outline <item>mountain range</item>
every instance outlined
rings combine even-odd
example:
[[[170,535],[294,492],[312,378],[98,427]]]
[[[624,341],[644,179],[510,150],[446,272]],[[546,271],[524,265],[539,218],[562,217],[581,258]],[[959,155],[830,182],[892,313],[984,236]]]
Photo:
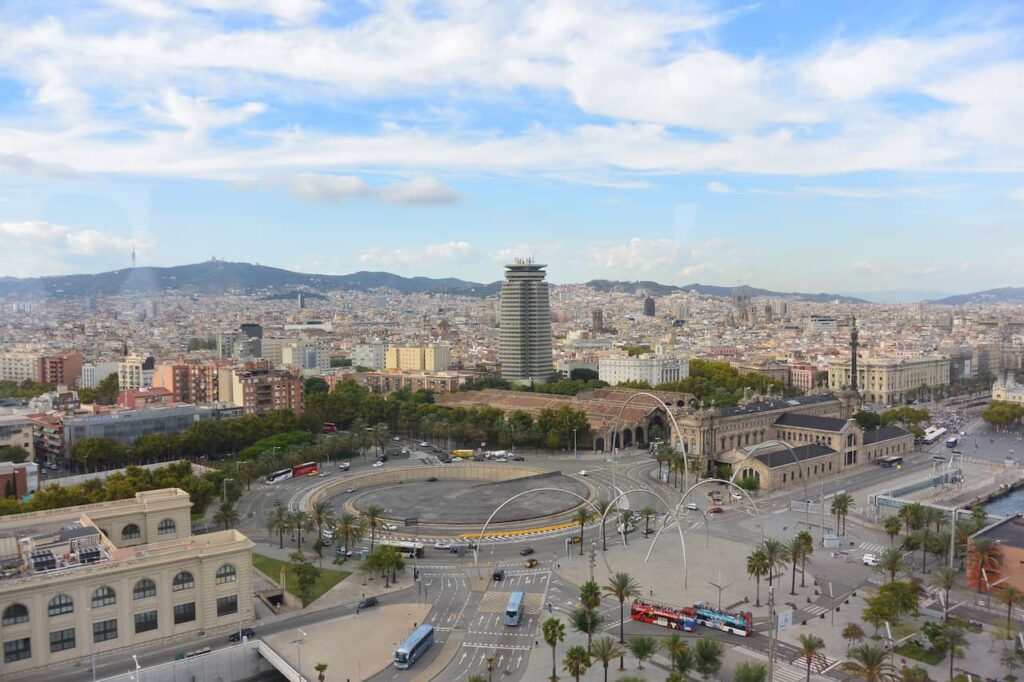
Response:
[[[344,275],[309,274],[256,264],[218,260],[168,267],[139,267],[94,274],[83,274],[26,278],[0,277],[0,296],[41,296],[63,298],[171,291],[201,294],[217,294],[235,291],[249,293],[260,292],[277,297],[289,297],[300,291],[322,292],[342,290],[370,291],[376,289],[389,289],[405,293],[445,293],[476,296],[490,296],[500,291],[501,282],[481,283],[452,278],[406,277],[386,272],[362,271]],[[667,285],[651,281],[592,280],[584,284],[598,291],[647,292],[654,295],[694,291],[704,295],[727,297],[732,296],[732,288],[695,283],[683,286]],[[958,305],[977,303],[1024,303],[1024,288],[1010,287],[948,297],[930,301],[935,304]],[[869,303],[865,299],[854,296],[828,293],[781,292],[751,287],[750,296],[782,297],[811,302]]]

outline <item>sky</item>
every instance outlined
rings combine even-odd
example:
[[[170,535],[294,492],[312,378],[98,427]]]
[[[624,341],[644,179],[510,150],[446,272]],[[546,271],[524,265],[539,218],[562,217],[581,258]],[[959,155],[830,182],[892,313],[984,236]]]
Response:
[[[365,269],[483,281],[500,279],[503,264],[521,255],[547,264],[551,282],[566,283],[601,278],[835,292],[919,291],[960,292],[1021,284],[1024,226],[1024,4],[1018,2],[751,0],[747,2],[621,2],[606,0],[416,2],[355,0],[8,0],[0,4],[0,277],[104,271],[129,266],[133,247],[140,265],[174,265],[218,258],[334,275]]]

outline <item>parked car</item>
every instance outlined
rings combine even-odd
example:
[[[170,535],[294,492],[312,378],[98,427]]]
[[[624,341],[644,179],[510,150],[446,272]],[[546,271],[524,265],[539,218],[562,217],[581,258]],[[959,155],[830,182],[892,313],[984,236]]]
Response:
[[[869,566],[876,567],[879,565],[879,561],[877,557],[873,554],[868,553],[863,555],[862,560],[863,564]]]
[[[350,493],[349,494],[356,492],[357,488],[353,487],[351,487],[346,489],[346,493]]]
[[[691,502],[686,505],[686,509],[693,511],[699,511],[699,508],[697,504],[693,502]]]
[[[339,464],[339,468],[343,471],[348,471],[350,468],[350,462],[346,461]]]
[[[346,551],[343,546],[338,546],[335,551],[336,556],[341,556],[350,557],[354,556],[354,552],[351,550]]]
[[[329,471],[326,469],[320,469],[318,475],[318,477],[325,477],[329,475]]]
[[[332,530],[326,528],[322,530],[322,538],[327,541],[333,540],[334,534]]]
[[[539,561],[536,559],[528,559],[524,564],[525,569],[526,568],[531,568],[536,567],[539,565]]]
[[[231,633],[229,637],[229,642],[239,642],[243,636],[248,639],[252,639],[256,634],[255,629],[248,627],[242,628],[240,632],[237,630]]]
[[[526,547],[520,550],[520,555],[523,556],[528,556],[534,553],[535,550],[531,547]]]
[[[714,506],[708,509],[708,513],[714,514],[723,512],[723,508],[719,506]]]
[[[634,525],[630,524],[623,526],[623,524],[618,524],[616,532],[621,534],[622,532],[629,533],[634,532],[636,529]]]
[[[582,537],[579,535],[574,535],[569,538],[568,539],[568,543],[571,544],[578,544],[582,541]]]
[[[363,609],[378,606],[379,602],[378,598],[374,597],[369,597],[361,600],[358,604],[358,609]]]
[[[498,569],[493,572],[492,577],[494,581],[501,581],[505,578],[505,573],[504,569]]]
[[[432,476],[428,478],[425,480],[428,482],[437,482],[439,478]]]

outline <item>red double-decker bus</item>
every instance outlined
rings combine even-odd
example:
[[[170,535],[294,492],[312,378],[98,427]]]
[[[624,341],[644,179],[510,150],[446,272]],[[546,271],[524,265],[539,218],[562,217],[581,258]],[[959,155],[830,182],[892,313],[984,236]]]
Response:
[[[336,423],[330,422],[324,422],[322,425],[322,433],[332,433],[337,431],[337,427]]]
[[[308,462],[302,464],[294,465],[292,468],[292,476],[294,477],[306,475],[312,476],[316,476],[319,472],[318,464],[315,462]]]
[[[694,630],[697,624],[694,614],[694,609],[690,607],[679,607],[635,598],[631,606],[631,619],[679,630],[689,632]]]

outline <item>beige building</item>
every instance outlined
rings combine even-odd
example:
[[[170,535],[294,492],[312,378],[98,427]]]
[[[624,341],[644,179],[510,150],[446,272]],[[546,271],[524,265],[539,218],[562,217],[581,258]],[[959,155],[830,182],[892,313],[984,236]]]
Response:
[[[120,391],[131,390],[138,390],[151,388],[153,384],[153,377],[155,373],[155,365],[152,358],[135,355],[130,355],[125,357],[118,364],[118,386]]]
[[[34,353],[14,351],[0,354],[0,380],[19,382],[27,380],[41,381],[41,374],[40,355]]]
[[[253,619],[251,541],[234,529],[191,537],[189,495],[178,488],[140,492],[132,499],[8,516],[0,519],[0,631],[4,652],[0,678],[76,665],[91,656],[114,652],[123,657],[132,646],[177,640],[190,641],[202,633],[228,632]]]
[[[923,387],[935,387],[950,384],[950,363],[948,358],[943,355],[917,358],[858,358],[857,367],[858,375],[857,386],[865,402],[886,405],[897,403],[903,400],[908,391],[915,391]],[[849,360],[830,365],[828,371],[828,384],[830,390],[838,390],[851,384],[852,377]]]
[[[1000,379],[995,382],[992,391],[992,400],[1015,403],[1020,404],[1024,404],[1024,385],[1021,385],[1012,380],[1006,381]]]
[[[24,415],[0,415],[0,447],[20,447],[27,453],[29,461],[34,461],[34,420]]]
[[[263,414],[280,409],[292,410],[297,416],[301,416],[303,409],[303,381],[301,377],[284,370],[276,369],[269,369],[264,366],[256,365],[244,368],[222,367],[218,373],[218,387],[219,401],[242,407],[244,414]]]
[[[435,372],[448,370],[451,363],[451,354],[449,344],[441,343],[436,343],[423,347],[388,347],[385,356],[385,369]]]

